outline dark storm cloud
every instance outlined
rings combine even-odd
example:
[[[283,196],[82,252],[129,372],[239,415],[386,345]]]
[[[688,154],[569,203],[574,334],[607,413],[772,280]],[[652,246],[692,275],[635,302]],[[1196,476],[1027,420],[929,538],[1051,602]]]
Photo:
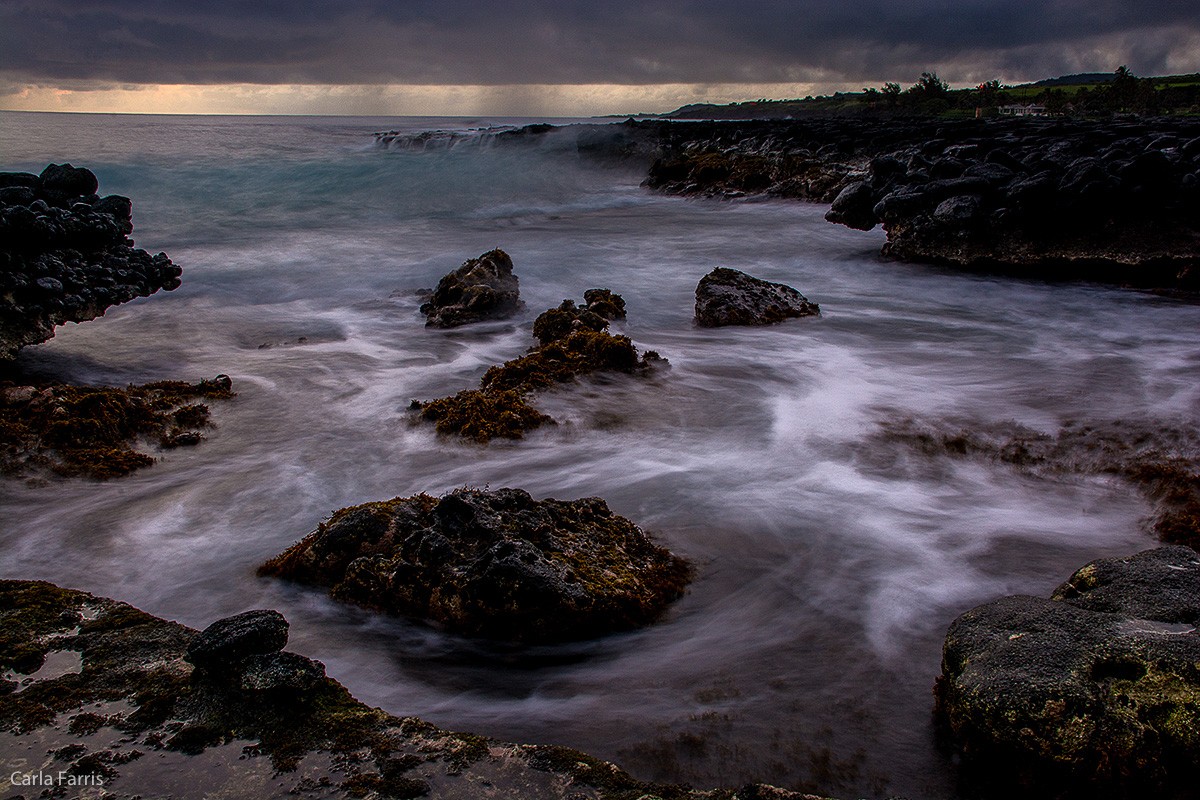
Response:
[[[1049,74],[1082,69],[1113,69],[1106,59],[1119,54],[1139,75],[1160,72],[1171,62],[1194,63],[1200,23],[1195,0],[1099,0],[1095,2],[1011,0],[816,1],[616,0],[523,0],[377,0],[236,2],[232,0],[98,0],[0,0],[0,68],[9,78],[40,82],[84,80],[148,83],[445,83],[486,84],[543,83],[793,82],[911,78],[924,67],[942,65],[966,74],[1004,69]]]

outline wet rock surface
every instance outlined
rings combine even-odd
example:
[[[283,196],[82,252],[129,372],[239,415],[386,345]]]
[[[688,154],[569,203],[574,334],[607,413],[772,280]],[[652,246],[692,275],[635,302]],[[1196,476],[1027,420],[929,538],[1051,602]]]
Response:
[[[536,501],[521,489],[492,490],[458,490],[438,499],[423,495],[361,505],[336,512],[318,530],[260,568],[260,574],[326,587],[335,598],[389,613],[429,620],[449,630],[471,636],[528,642],[582,639],[645,625],[655,620],[682,591],[690,577],[688,564],[653,542],[633,522],[612,513],[600,498]]]
[[[606,289],[589,289],[585,294],[585,306],[579,307],[570,299],[542,314],[534,321],[533,332],[542,344],[532,348],[524,355],[488,369],[480,381],[480,390],[462,390],[453,396],[427,401],[413,401],[410,408],[418,419],[435,423],[438,433],[457,435],[483,443],[495,438],[521,439],[526,432],[545,425],[558,424],[553,418],[536,410],[528,401],[529,394],[596,372],[645,373],[667,361],[652,350],[640,355],[629,337],[607,333],[608,320],[625,318],[623,297]]]
[[[420,307],[420,311],[427,316],[426,327],[450,328],[491,319],[503,319],[511,316],[523,307],[519,297],[519,280],[513,273],[513,262],[506,252],[496,249],[468,261],[441,279],[432,297]]]
[[[937,684],[938,710],[982,779],[1025,784],[1050,795],[1068,785],[1078,790],[1094,781],[1096,796],[1168,796],[1176,788],[1195,786],[1200,737],[1200,588],[1200,555],[1187,547],[1164,547],[1121,559],[1097,560],[1079,570],[1048,599],[1014,595],[977,607],[959,617],[949,629],[943,651],[942,675]]]
[[[768,325],[791,318],[819,315],[819,305],[811,302],[795,289],[787,285],[769,282],[732,269],[716,268],[702,278],[695,289],[695,322],[702,327],[715,327],[735,325]]]
[[[52,339],[55,327],[68,321],[81,322],[101,316],[108,307],[179,286],[181,270],[162,253],[153,256],[133,245],[130,199],[115,195],[99,197],[97,179],[89,170],[51,163],[39,176],[28,173],[0,173],[0,361],[14,359],[20,348]]]
[[[476,800],[501,797],[536,800],[658,798],[665,800],[814,800],[811,796],[758,785],[709,791],[639,781],[612,764],[561,746],[508,744],[470,734],[445,731],[413,717],[395,717],[356,701],[338,682],[313,672],[320,663],[289,652],[252,655],[235,665],[236,680],[219,680],[187,661],[188,648],[201,634],[118,602],[41,582],[0,580],[0,668],[12,690],[0,693],[0,752],[9,774],[58,774],[89,778],[93,782],[46,790],[52,797],[101,787],[105,797],[246,798],[256,800],[302,796]],[[40,670],[63,654],[75,654],[76,670]],[[42,795],[40,785],[24,796]]]

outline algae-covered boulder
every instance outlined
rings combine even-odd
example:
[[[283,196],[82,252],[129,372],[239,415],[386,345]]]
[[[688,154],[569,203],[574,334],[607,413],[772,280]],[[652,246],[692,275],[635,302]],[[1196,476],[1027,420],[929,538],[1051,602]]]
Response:
[[[750,276],[740,271],[727,268],[716,268],[702,278],[696,288],[695,320],[702,327],[713,327],[735,325],[765,325],[796,317],[819,315],[819,307],[793,288],[783,284],[773,283]]]
[[[1060,778],[1094,780],[1133,796],[1166,782],[1194,781],[1200,733],[1200,555],[1184,547],[1162,547],[1122,559],[1097,560],[1080,569],[1048,599],[1026,596],[1009,596],[968,611],[951,625],[944,645],[942,675],[936,687],[940,712],[966,751],[976,762],[1042,785]]]
[[[260,573],[329,588],[335,598],[389,613],[426,619],[458,633],[496,639],[530,642],[582,639],[651,623],[682,591],[691,574],[687,563],[655,543],[631,521],[612,513],[600,498],[537,501],[519,488],[489,491],[462,489],[437,499],[426,495],[369,503],[335,512],[316,531],[259,569]]]
[[[431,299],[420,307],[420,311],[427,316],[426,327],[449,328],[489,319],[502,319],[510,316],[521,308],[518,279],[513,273],[513,263],[509,255],[501,250],[495,249],[467,261],[460,267],[444,276],[440,281]]]

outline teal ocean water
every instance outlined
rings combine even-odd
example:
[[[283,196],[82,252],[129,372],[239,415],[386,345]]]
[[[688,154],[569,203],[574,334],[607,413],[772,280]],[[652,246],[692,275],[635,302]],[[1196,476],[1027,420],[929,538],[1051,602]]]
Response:
[[[0,170],[36,170],[65,161],[94,170],[105,193],[132,197],[137,246],[167,253],[184,269],[182,288],[120,306],[20,355],[26,373],[100,385],[232,375],[238,399],[213,406],[217,426],[200,448],[163,453],[161,462],[122,481],[0,484],[0,576],[43,579],[109,596],[195,627],[255,606],[280,609],[292,623],[291,648],[320,660],[361,699],[391,712],[509,740],[570,745],[619,762],[642,778],[731,787],[758,780],[846,797],[954,798],[955,769],[935,745],[930,708],[945,627],[965,609],[1007,593],[1047,594],[1086,561],[1154,546],[1143,524],[1151,509],[1126,486],[1094,477],[1035,478],[981,462],[937,457],[882,442],[880,426],[907,417],[985,426],[1013,420],[1042,430],[1125,418],[1194,427],[1200,415],[1200,306],[1121,289],[991,278],[878,260],[883,235],[826,224],[822,207],[787,202],[705,201],[655,195],[640,187],[640,172],[581,163],[569,153],[466,144],[423,152],[376,147],[374,131],[466,130],[524,120],[404,118],[150,117],[0,113]],[[461,486],[522,487],[537,497],[599,496],[698,566],[693,588],[653,628],[591,642],[518,650],[462,640],[416,624],[343,607],[310,590],[255,578],[255,567],[306,534],[337,507],[420,492],[439,493]],[[605,376],[545,394],[540,407],[566,423],[517,442],[481,446],[443,439],[408,422],[407,405],[472,386],[487,367],[525,351],[536,313],[595,286],[616,290],[629,304],[620,332],[669,358],[672,368],[647,380]],[[513,320],[448,331],[425,330],[416,293],[465,260],[497,246],[512,254],[528,310]],[[699,329],[692,325],[694,285],[716,265],[791,284],[821,305],[823,316],[760,329]]]

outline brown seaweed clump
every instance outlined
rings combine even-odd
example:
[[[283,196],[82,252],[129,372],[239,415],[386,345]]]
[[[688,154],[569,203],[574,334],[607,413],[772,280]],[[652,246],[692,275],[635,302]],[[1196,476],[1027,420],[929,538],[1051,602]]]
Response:
[[[429,620],[461,634],[511,641],[539,642],[581,639],[646,625],[658,617],[669,603],[680,596],[692,573],[686,562],[656,544],[632,522],[611,512],[602,498],[536,501],[521,489],[478,490],[460,489],[437,499],[424,494],[338,510],[313,533],[261,567],[258,573],[328,587],[336,599],[393,614]]]
[[[521,438],[525,432],[556,421],[528,405],[527,394],[569,381],[579,376],[601,371],[630,373],[647,369],[655,362],[665,360],[652,350],[640,355],[628,337],[609,334],[606,330],[609,320],[623,318],[625,305],[621,296],[601,288],[585,291],[585,307],[578,307],[570,299],[540,315],[534,323],[534,334],[541,343],[522,356],[489,369],[482,377],[479,390],[464,390],[451,397],[422,402],[414,400],[412,407],[422,419],[435,422],[439,433],[454,434],[484,442],[497,438]]]
[[[1162,541],[1200,550],[1200,438],[1194,430],[1146,422],[1118,421],[1091,425],[1066,425],[1053,436],[1012,423],[988,431],[957,429],[907,420],[885,425],[885,438],[909,444],[929,453],[959,456],[983,456],[1035,474],[1085,474],[1118,476],[1132,484],[1156,506],[1149,526]]]
[[[193,384],[180,381],[162,381],[123,388],[74,386],[61,384],[43,386],[6,386],[0,389],[0,472],[14,476],[39,467],[61,475],[105,479],[124,475],[154,462],[154,458],[133,448],[138,441],[151,441],[166,449],[197,444],[204,438],[200,430],[211,425],[208,405],[192,401],[200,399],[226,399],[234,397],[231,378],[223,375]]]

